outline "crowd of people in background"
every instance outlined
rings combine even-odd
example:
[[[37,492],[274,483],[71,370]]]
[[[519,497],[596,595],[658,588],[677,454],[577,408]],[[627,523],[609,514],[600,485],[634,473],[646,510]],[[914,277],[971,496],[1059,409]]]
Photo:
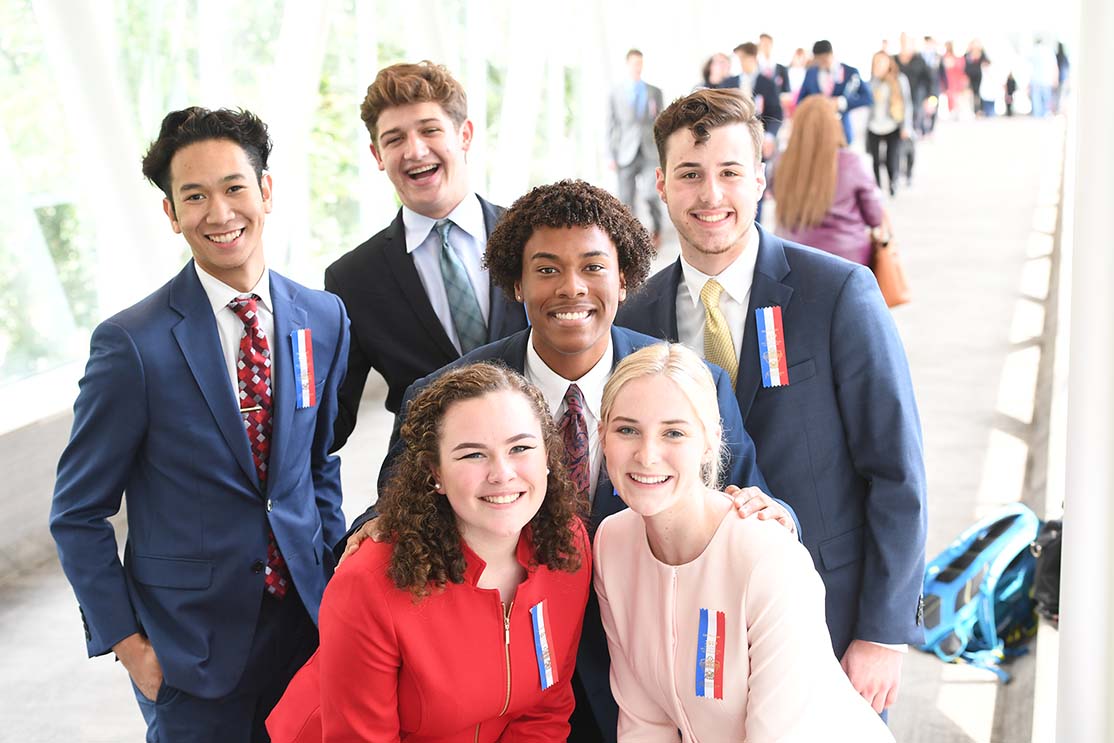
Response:
[[[167,114],[143,161],[143,174],[163,192],[162,210],[193,256],[172,281],[96,328],[52,502],[51,531],[79,605],[89,655],[116,654],[128,674],[151,741],[536,740],[892,740],[884,716],[899,694],[903,653],[923,640],[926,483],[919,416],[901,337],[870,269],[875,231],[889,231],[880,186],[884,171],[890,196],[912,179],[915,141],[932,136],[942,98],[953,113],[969,94],[974,110],[990,116],[1009,85],[975,41],[964,58],[903,35],[898,53],[875,53],[868,79],[824,39],[779,65],[769,34],[708,59],[700,86],[671,102],[642,78],[643,53],[626,55],[627,78],[609,96],[609,151],[621,201],[597,185],[573,179],[537,186],[505,209],[486,201],[470,184],[466,158],[476,136],[463,87],[445,67],[426,61],[385,66],[368,87],[360,109],[374,159],[402,202],[395,220],[327,268],[322,292],[303,287],[266,267],[262,227],[273,206],[268,127],[250,111],[193,107]],[[345,529],[338,451],[351,437],[371,370],[383,375],[395,424],[378,483],[380,501]],[[1068,57],[1036,44],[1028,92],[1034,117],[1062,107]],[[668,219],[680,241],[679,259],[649,276]],[[127,493],[128,537],[121,560],[110,521]],[[874,174],[852,147],[862,117]]]

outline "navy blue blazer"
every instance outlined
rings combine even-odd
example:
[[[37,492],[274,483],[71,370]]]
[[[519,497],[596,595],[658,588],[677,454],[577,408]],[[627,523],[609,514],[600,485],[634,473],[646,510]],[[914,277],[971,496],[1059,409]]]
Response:
[[[351,318],[352,339],[347,374],[339,393],[340,406],[334,430],[334,451],[343,446],[354,428],[368,374],[373,368],[383,376],[388,386],[386,408],[397,415],[405,391],[413,382],[461,357],[433,309],[411,256],[406,250],[405,232],[401,209],[388,227],[340,258],[327,268],[324,281],[325,289],[341,297]],[[498,287],[490,286],[488,341],[493,341],[527,327],[525,312],[521,304],[510,301]],[[486,231],[489,236],[504,210],[478,197],[483,211]]]
[[[826,615],[835,653],[840,657],[853,638],[891,644],[924,642],[918,609],[925,565],[926,491],[921,428],[906,357],[895,325],[869,269],[820,251],[785,241],[760,228],[760,242],[740,356],[736,393],[746,428],[756,443],[759,465],[775,494],[793,507],[801,525],[803,539],[826,586]],[[641,331],[677,340],[676,298],[683,276],[679,261],[656,274],[621,307],[616,322]],[[782,307],[789,386],[762,388],[755,309],[773,305]]]
[[[873,105],[873,95],[870,86],[861,76],[857,69],[848,65],[839,63],[842,70],[842,79],[835,82],[831,98],[845,98],[846,106],[841,116],[845,137],[849,145],[852,141],[852,132],[849,114],[851,110],[864,106]],[[819,83],[818,67],[810,66],[807,71],[798,94],[798,103],[810,95],[822,93]]]
[[[213,311],[191,261],[175,278],[147,298],[100,324],[92,335],[90,356],[75,405],[72,435],[59,463],[50,521],[60,560],[82,610],[89,656],[105,654],[120,640],[138,631],[149,637],[169,685],[208,699],[228,694],[241,678],[252,643],[263,592],[269,528],[273,531],[307,611],[315,621],[323,591],[335,561],[329,548],[344,534],[339,471],[329,455],[337,391],[348,354],[348,321],[339,299],[327,293],[307,289],[271,271],[270,283],[275,329],[272,345],[273,433],[266,487],[260,485],[219,338]],[[306,327],[312,331],[316,406],[297,410],[291,333]],[[127,492],[127,541],[122,565],[109,517],[119,512],[123,493]]]
[[[601,622],[597,598],[593,588],[589,594],[576,668],[596,720],[607,741],[613,742],[616,738],[618,708],[611,693],[609,679],[610,659],[606,636]],[[754,444],[744,427],[727,374],[717,366],[709,364],[716,382],[724,440],[729,450],[730,460],[725,473],[726,482],[743,486],[756,486],[770,492],[756,464]],[[474,350],[447,368],[483,361],[499,361],[519,373],[524,373],[530,331],[524,330],[503,339]],[[626,507],[618,496],[607,474],[606,466],[601,466],[593,501],[589,530],[592,535],[602,520]],[[391,464],[402,450],[399,431],[409,403],[421,389],[447,369],[442,369],[414,383],[407,392],[400,413],[396,418],[391,447],[380,473],[380,488],[388,475]],[[615,363],[642,347],[658,343],[662,340],[613,325],[611,335]],[[353,531],[375,514],[374,506],[353,523]]]

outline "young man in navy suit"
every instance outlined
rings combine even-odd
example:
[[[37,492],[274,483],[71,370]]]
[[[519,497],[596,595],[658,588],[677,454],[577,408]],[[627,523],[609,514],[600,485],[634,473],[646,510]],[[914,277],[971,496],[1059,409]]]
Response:
[[[330,547],[344,532],[338,469],[329,454],[337,392],[348,355],[348,321],[339,299],[325,292],[309,290],[266,268],[262,232],[272,204],[272,177],[265,172],[271,145],[265,124],[249,112],[193,108],[169,113],[143,161],[143,173],[164,192],[163,206],[173,230],[184,237],[194,257],[176,277],[145,299],[99,325],[92,335],[90,357],[75,406],[72,435],[59,463],[50,522],[61,563],[78,599],[90,657],[114,652],[129,674],[151,741],[266,741],[264,720],[291,677],[317,646],[316,613],[334,562]],[[109,517],[118,512],[126,491],[128,535],[122,564]]]
[[[775,237],[754,223],[755,206],[765,186],[759,154],[764,132],[751,102],[734,90],[700,90],[672,103],[654,126],[662,165],[657,175],[659,191],[681,240],[681,259],[652,277],[620,310],[617,324],[686,343],[723,367],[737,369],[736,395],[748,431],[756,443],[759,465],[773,493],[793,507],[801,525],[802,537],[826,586],[826,616],[835,652],[855,687],[880,712],[896,698],[905,646],[923,642],[921,591],[925,560],[926,511],[922,435],[907,362],[897,329],[868,268]]]
[[[527,327],[524,311],[491,286],[481,262],[487,240],[503,210],[483,199],[471,190],[466,159],[474,136],[464,89],[443,66],[424,61],[417,64],[397,64],[381,69],[368,89],[360,114],[371,136],[371,152],[381,170],[386,172],[403,206],[391,225],[330,265],[325,274],[325,288],[341,297],[352,320],[352,339],[347,376],[340,390],[340,411],[336,420],[334,450],[343,446],[355,426],[361,397],[371,368],[382,374],[388,385],[386,409],[397,414],[405,390],[413,382],[478,347]]]
[[[851,144],[853,136],[849,111],[873,104],[873,96],[870,86],[862,77],[856,68],[836,61],[830,41],[820,40],[813,45],[813,63],[807,71],[798,95],[798,102],[811,95],[820,94],[836,100],[841,116],[846,142]]]
[[[564,181],[536,188],[515,202],[489,240],[485,260],[495,285],[526,307],[532,327],[473,351],[450,366],[495,360],[523,374],[542,391],[560,428],[578,427],[584,435],[584,490],[591,507],[590,532],[607,516],[625,508],[608,477],[599,441],[598,423],[603,387],[615,364],[635,350],[661,341],[614,325],[615,314],[629,292],[637,289],[647,277],[653,256],[652,238],[615,196],[582,181]],[[618,711],[609,686],[609,653],[594,594],[590,595],[573,684],[577,700],[570,742],[615,741]],[[791,530],[797,528],[790,512],[764,492],[767,485],[754,465],[755,451],[740,418],[728,375],[714,366],[725,440],[729,450],[725,481],[745,487],[735,499],[741,515],[775,519]],[[402,447],[398,434],[410,400],[443,369],[411,385],[396,420],[391,449],[380,476],[381,487],[389,474],[390,463]],[[355,522],[348,552],[374,533],[373,508]]]

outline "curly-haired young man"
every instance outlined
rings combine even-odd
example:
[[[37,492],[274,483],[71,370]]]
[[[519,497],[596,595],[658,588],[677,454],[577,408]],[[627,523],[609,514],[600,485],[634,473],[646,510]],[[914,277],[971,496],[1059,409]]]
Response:
[[[503,211],[471,191],[466,160],[474,136],[464,89],[444,67],[427,61],[390,65],[379,71],[361,106],[361,116],[371,136],[371,154],[393,184],[402,206],[392,224],[334,262],[326,271],[324,287],[342,298],[352,319],[352,340],[347,376],[340,390],[340,410],[336,420],[334,450],[344,445],[355,426],[362,395],[370,369],[376,369],[387,381],[386,409],[397,414],[405,389],[414,381],[483,345],[526,327],[522,306],[507,299],[491,286],[482,261],[487,239]]]
[[[598,428],[603,387],[617,362],[640,348],[660,340],[613,325],[620,304],[645,281],[653,259],[653,247],[649,233],[614,196],[583,181],[567,180],[535,188],[512,204],[489,239],[485,259],[493,284],[525,305],[531,327],[471,352],[450,366],[494,359],[521,373],[542,391],[565,439],[571,473],[591,503],[590,534],[605,517],[624,508],[604,468]],[[573,686],[578,701],[570,741],[615,740],[618,710],[609,688],[609,655],[594,596],[589,600]],[[742,425],[728,375],[713,366],[728,453],[725,481],[742,486],[758,486],[745,491],[747,498],[766,486],[755,465],[754,447]],[[407,391],[380,479],[382,484],[403,445],[398,436],[410,400],[444,369],[418,381]],[[345,552],[350,554],[362,539],[375,533],[373,509],[356,521]],[[761,518],[778,518],[791,527],[791,514],[761,495],[766,511]]]
[[[272,182],[266,168],[271,145],[265,124],[249,112],[194,108],[168,113],[143,162],[143,173],[164,192],[163,206],[174,232],[184,235],[194,258],[162,288],[96,327],[75,410],[72,435],[59,463],[50,523],[62,565],[79,601],[90,656],[115,653],[130,676],[151,740],[245,742],[265,739],[264,720],[290,678],[317,646],[317,612],[333,563],[330,547],[345,531],[336,458],[328,456],[338,391],[348,352],[348,322],[341,302],[333,295],[307,289],[267,269],[263,251],[263,223],[271,208]],[[121,564],[110,518],[127,492],[128,541]]]

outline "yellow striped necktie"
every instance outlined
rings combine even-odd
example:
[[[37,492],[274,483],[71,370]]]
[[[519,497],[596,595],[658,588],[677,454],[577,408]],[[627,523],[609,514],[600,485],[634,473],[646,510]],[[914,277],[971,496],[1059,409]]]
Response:
[[[738,360],[732,336],[725,317],[719,307],[719,301],[724,289],[715,279],[709,279],[701,290],[700,297],[705,309],[704,346],[704,353],[707,360],[723,368],[729,375],[733,387],[736,382],[738,367]]]

